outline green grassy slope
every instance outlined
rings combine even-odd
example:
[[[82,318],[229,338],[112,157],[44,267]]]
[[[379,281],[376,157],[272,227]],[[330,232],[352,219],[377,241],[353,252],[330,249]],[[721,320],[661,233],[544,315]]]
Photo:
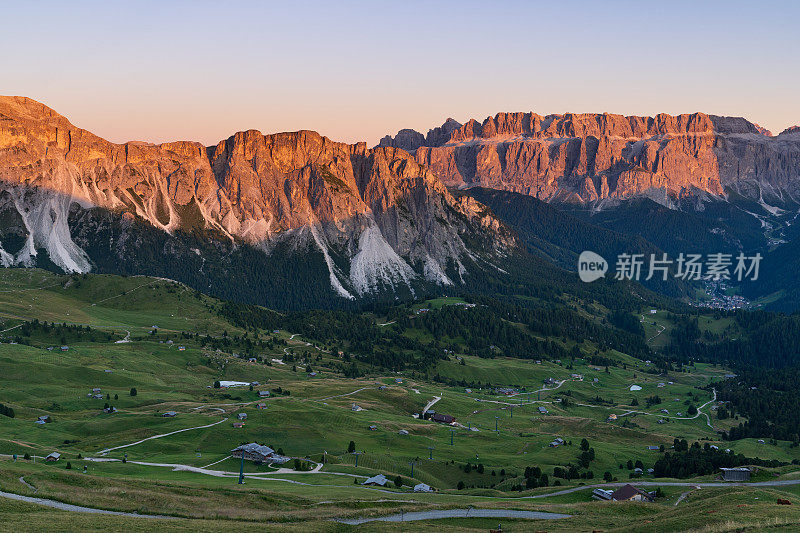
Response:
[[[110,509],[192,517],[199,522],[164,523],[163,528],[222,529],[229,519],[246,531],[256,521],[267,521],[277,529],[338,530],[331,518],[449,507],[508,507],[569,513],[575,518],[533,526],[550,530],[635,529],[648,519],[677,531],[687,527],[686,514],[674,510],[675,489],[655,504],[619,507],[590,501],[588,490],[540,500],[519,497],[553,492],[553,469],[577,461],[580,439],[587,438],[596,452],[592,480],[559,480],[563,487],[600,482],[604,471],[625,482],[630,471],[618,465],[639,460],[649,468],[662,453],[646,450],[646,445],[670,446],[675,436],[728,446],[749,456],[788,461],[800,458],[800,449],[783,442],[773,446],[748,439],[723,445],[701,415],[691,419],[673,418],[691,402],[699,406],[712,398],[703,387],[726,372],[723,368],[700,364],[659,377],[648,363],[620,353],[603,352],[618,364],[607,369],[589,364],[585,356],[596,347],[587,341],[580,357],[560,363],[509,358],[486,359],[453,353],[428,370],[393,373],[362,366],[367,375],[351,380],[338,372],[339,356],[289,331],[247,333],[281,341],[257,350],[260,363],[234,356],[235,346],[218,351],[180,332],[196,332],[216,338],[243,333],[216,313],[219,302],[166,280],[104,276],[57,276],[37,270],[0,270],[0,402],[15,409],[15,418],[0,417],[0,490],[30,494],[20,477],[38,488],[37,496]],[[755,525],[777,517],[795,524],[800,518],[775,513],[754,489],[715,489],[692,496],[684,506],[699,513],[714,509],[718,515],[698,518],[697,526],[741,519],[725,498],[746,500],[754,508],[747,522]],[[227,458],[232,447],[252,440],[281,449],[287,456],[324,463],[320,473],[284,472],[247,463],[248,483],[236,485],[239,461]],[[46,349],[59,340],[39,331],[24,339],[29,345],[9,343],[22,329],[23,320],[34,319],[87,325],[110,334],[109,338],[82,333],[65,351]],[[65,513],[0,499],[5,523],[30,529]],[[138,518],[70,516],[70,527],[143,529],[145,521]],[[354,483],[378,473],[401,477],[405,487],[380,493]],[[551,487],[515,491],[527,466],[538,466],[550,476]],[[433,410],[455,416],[461,426],[452,428],[412,417],[437,396]],[[456,380],[519,388],[519,393],[508,397],[483,387],[449,386],[433,380],[435,373]],[[420,523],[453,531],[487,529],[489,522],[472,519]],[[256,387],[213,388],[215,380],[258,381]],[[435,495],[414,495],[408,487],[420,481],[439,489]],[[182,470],[160,464],[207,468],[232,474],[228,477]],[[55,450],[64,454],[59,463],[44,463],[40,458]],[[765,471],[765,475],[792,477],[793,467]],[[525,530],[531,523],[503,520],[504,528]],[[710,319],[702,327],[714,332],[730,325]],[[451,298],[418,304],[434,308],[458,302]],[[555,448],[547,446],[558,435],[573,444]],[[103,450],[170,433],[161,437],[101,454]],[[238,412],[248,414],[243,428],[232,426]],[[397,526],[372,524],[359,529],[388,531]],[[648,407],[645,399],[657,393],[663,403]],[[764,489],[762,498],[794,492]],[[285,391],[262,400],[257,390]],[[483,465],[482,471],[464,472],[466,463]],[[87,396],[94,387],[102,388],[102,400]],[[652,320],[670,327],[667,317],[659,312]],[[107,402],[119,410],[112,415],[101,412]],[[50,415],[52,423],[33,424],[40,415]],[[543,387],[542,380],[552,377],[562,384]],[[158,416],[169,409],[179,413],[174,419]],[[346,453],[350,440],[360,455]],[[26,453],[37,457],[36,463],[20,458]],[[710,414],[716,428],[733,421],[718,421]],[[279,364],[290,352],[296,361]],[[318,375],[304,372],[310,363]]]

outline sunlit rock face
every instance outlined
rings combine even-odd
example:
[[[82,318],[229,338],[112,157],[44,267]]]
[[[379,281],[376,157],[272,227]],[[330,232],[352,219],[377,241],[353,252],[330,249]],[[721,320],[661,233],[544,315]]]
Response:
[[[800,134],[791,128],[777,136],[743,118],[711,116],[701,113],[673,116],[662,114],[652,117],[627,116],[608,114],[571,114],[543,116],[530,113],[499,113],[480,122],[473,119],[463,124],[450,119],[424,136],[412,130],[403,130],[398,136],[381,139],[380,146],[399,146],[414,151],[416,160],[441,178],[446,185],[460,187],[483,186],[532,195],[547,201],[570,201],[597,205],[635,196],[647,196],[668,205],[682,197],[693,195],[723,197],[730,191],[761,201],[796,201],[800,196]]]
[[[42,249],[53,263],[65,271],[84,272],[91,268],[91,259],[73,241],[67,221],[71,209],[97,207],[140,218],[168,233],[196,230],[260,247],[267,253],[279,242],[294,241],[311,243],[322,251],[330,274],[331,285],[341,297],[350,298],[420,279],[444,285],[457,283],[463,258],[482,254],[491,257],[516,244],[483,207],[468,199],[455,199],[439,179],[404,150],[392,147],[367,148],[365,144],[336,143],[312,131],[266,135],[254,130],[239,132],[210,148],[189,140],[156,145],[138,142],[114,144],[71,124],[66,118],[38,102],[23,97],[0,97],[0,230],[13,231],[25,242],[12,250],[0,240],[0,265],[33,265]],[[481,239],[481,250],[468,250],[465,237]]]

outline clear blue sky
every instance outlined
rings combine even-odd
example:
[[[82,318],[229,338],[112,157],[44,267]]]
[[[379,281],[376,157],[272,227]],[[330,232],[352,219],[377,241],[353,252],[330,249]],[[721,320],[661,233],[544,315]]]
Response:
[[[253,128],[266,132],[313,129],[337,140],[376,142],[383,135],[408,126],[425,132],[450,116],[462,121],[473,116],[480,120],[499,111],[572,112],[609,112],[627,114],[705,112],[746,117],[776,132],[800,122],[800,2],[602,1],[482,2],[381,2],[283,2],[14,2],[3,5],[3,30],[0,34],[0,94],[26,95],[46,103],[79,125],[113,141],[195,139],[210,145],[238,130]]]

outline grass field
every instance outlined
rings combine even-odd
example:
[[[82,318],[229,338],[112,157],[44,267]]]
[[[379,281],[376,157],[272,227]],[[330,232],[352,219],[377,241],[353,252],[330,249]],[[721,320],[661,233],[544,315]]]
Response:
[[[614,351],[615,366],[595,367],[582,357],[560,363],[511,358],[483,359],[462,354],[441,361],[427,372],[376,373],[350,380],[334,370],[339,357],[287,331],[256,333],[280,342],[258,352],[260,362],[250,362],[227,351],[203,347],[198,336],[219,337],[243,333],[214,312],[218,302],[172,282],[150,278],[101,276],[60,276],[36,270],[0,269],[0,402],[15,409],[15,418],[0,418],[0,490],[26,495],[35,494],[19,478],[37,488],[36,496],[110,510],[184,517],[157,523],[163,530],[222,530],[233,520],[243,531],[265,526],[300,531],[401,530],[403,524],[375,523],[354,527],[333,523],[334,518],[387,515],[402,511],[474,506],[569,513],[573,518],[548,522],[502,521],[505,530],[589,531],[599,529],[681,531],[691,527],[712,531],[800,523],[796,508],[775,508],[775,497],[798,498],[798,489],[720,488],[695,491],[675,509],[674,503],[686,489],[665,486],[665,496],[652,504],[621,504],[592,502],[589,489],[541,499],[525,498],[600,481],[606,470],[619,481],[629,480],[628,459],[651,467],[662,452],[647,450],[649,444],[670,447],[675,437],[714,443],[751,457],[800,461],[800,450],[786,443],[762,444],[750,439],[723,444],[715,431],[734,421],[718,421],[709,405],[693,419],[686,414],[689,404],[700,407],[712,399],[711,385],[728,371],[702,363],[660,376],[648,363]],[[143,518],[81,515],[0,499],[4,527],[31,532],[54,520],[85,530],[148,529],[152,521]],[[236,484],[240,462],[229,457],[232,447],[255,441],[282,450],[285,455],[323,464],[318,472],[294,472],[246,463],[246,484]],[[107,338],[83,333],[62,352],[59,339],[40,332],[30,336],[29,345],[12,343],[25,319],[89,326],[111,335]],[[553,469],[576,461],[584,437],[594,449],[593,479],[554,482]],[[450,519],[414,524],[449,531],[485,530],[498,524],[487,519]],[[550,475],[550,487],[516,491],[527,466],[537,466]],[[457,417],[457,428],[413,417],[437,396],[433,410]],[[665,337],[671,325],[662,312],[644,316],[645,333]],[[392,481],[384,492],[359,485],[365,477],[385,473]],[[793,479],[800,475],[793,466],[760,472],[759,479]],[[288,352],[313,364],[316,377],[302,372],[303,364],[277,364]],[[731,325],[710,317],[700,325],[709,332],[729,331]],[[255,387],[213,388],[217,380],[260,382]],[[434,374],[480,386],[449,386],[433,381]],[[421,481],[438,489],[435,494],[414,494],[410,488]],[[464,300],[443,298],[418,304],[432,309]],[[62,454],[60,462],[45,463],[42,458],[55,450]],[[248,415],[242,428],[232,426],[240,412]],[[513,395],[497,394],[495,387],[513,387]],[[555,436],[565,439],[566,446],[549,447]],[[53,421],[42,426],[33,422],[45,414]],[[647,399],[657,394],[662,402],[648,407]],[[273,390],[270,398],[259,398],[258,390]],[[102,399],[91,398],[93,388],[101,388]],[[358,454],[346,453],[351,440]],[[103,413],[106,403],[118,411]],[[482,467],[466,472],[465,464]]]

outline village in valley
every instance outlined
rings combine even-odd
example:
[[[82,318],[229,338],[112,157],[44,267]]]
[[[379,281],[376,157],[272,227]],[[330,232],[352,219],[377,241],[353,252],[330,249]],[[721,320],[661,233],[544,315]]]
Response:
[[[709,279],[704,281],[704,293],[702,298],[696,305],[712,309],[731,310],[751,308],[753,304],[745,297],[736,293],[734,289],[724,280],[713,280]]]

